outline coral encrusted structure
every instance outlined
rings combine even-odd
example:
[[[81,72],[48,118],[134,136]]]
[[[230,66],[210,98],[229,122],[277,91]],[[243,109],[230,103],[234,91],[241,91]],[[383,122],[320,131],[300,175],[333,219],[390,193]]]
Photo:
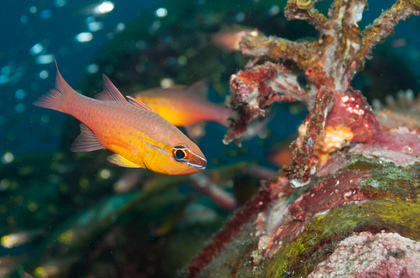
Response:
[[[370,58],[371,49],[389,35],[393,34],[393,28],[400,21],[412,15],[419,15],[420,2],[415,0],[399,0],[364,30],[360,30],[359,25],[364,10],[367,6],[367,0],[334,0],[326,18],[314,6],[317,1],[288,0],[285,14],[287,18],[305,20],[319,30],[319,37],[315,39],[303,39],[296,42],[272,36],[264,37],[244,36],[241,43],[242,54],[250,57],[246,69],[231,76],[231,97],[230,106],[237,111],[237,117],[231,119],[231,126],[224,139],[225,144],[234,141],[239,144],[241,135],[247,128],[250,121],[259,117],[264,117],[271,105],[279,101],[302,101],[307,105],[309,112],[301,130],[300,136],[292,145],[294,155],[293,162],[285,168],[293,184],[297,187],[307,184],[314,173],[328,158],[329,153],[355,142],[360,143],[372,141],[379,130],[379,125],[370,107],[361,93],[350,86],[350,82],[355,73],[363,68],[365,60]],[[327,127],[333,131],[338,129],[343,131],[341,138],[338,133],[324,134]],[[300,76],[305,76],[305,82],[298,81]]]
[[[300,129],[300,136],[292,145],[294,155],[293,162],[270,180],[263,182],[258,192],[231,217],[224,226],[179,274],[183,277],[420,277],[420,266],[417,262],[420,255],[420,127],[418,120],[400,112],[382,113],[379,121],[361,93],[353,89],[349,84],[356,71],[361,70],[373,46],[392,33],[395,23],[412,15],[419,15],[420,1],[399,0],[362,32],[358,25],[368,1],[360,0],[334,0],[327,17],[314,8],[315,1],[289,0],[286,7],[286,17],[306,20],[321,32],[318,39],[295,42],[273,37],[259,38],[247,36],[241,41],[242,52],[252,58],[246,68],[231,77],[231,106],[237,113],[225,138],[225,142],[238,141],[251,120],[266,115],[273,102],[301,100],[307,104],[309,113]],[[306,78],[306,85],[298,81],[298,76],[303,73]],[[396,126],[395,114],[399,120],[400,126]]]

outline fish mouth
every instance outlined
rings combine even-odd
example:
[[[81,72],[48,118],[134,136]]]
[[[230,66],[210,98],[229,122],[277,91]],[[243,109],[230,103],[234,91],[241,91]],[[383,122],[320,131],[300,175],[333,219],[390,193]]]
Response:
[[[178,172],[177,174],[180,175],[184,175],[193,174],[199,172],[200,172],[206,169],[207,161],[204,157],[194,154],[192,154],[192,156],[188,162],[186,162],[189,167]]]

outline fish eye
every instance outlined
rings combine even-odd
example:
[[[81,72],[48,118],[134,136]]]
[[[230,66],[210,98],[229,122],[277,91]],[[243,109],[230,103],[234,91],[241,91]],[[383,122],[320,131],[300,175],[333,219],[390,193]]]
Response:
[[[184,162],[188,161],[189,155],[190,157],[190,153],[189,151],[186,147],[182,146],[175,146],[172,151],[173,158],[177,161],[180,162]]]

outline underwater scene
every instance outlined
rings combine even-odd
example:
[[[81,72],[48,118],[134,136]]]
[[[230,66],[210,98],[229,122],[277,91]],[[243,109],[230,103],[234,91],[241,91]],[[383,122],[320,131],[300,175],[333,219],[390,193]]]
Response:
[[[105,1],[83,0],[38,0],[34,1],[8,1],[1,10],[0,83],[0,277],[84,277],[89,278],[246,277],[420,277],[420,0],[253,0],[231,1],[206,0]]]

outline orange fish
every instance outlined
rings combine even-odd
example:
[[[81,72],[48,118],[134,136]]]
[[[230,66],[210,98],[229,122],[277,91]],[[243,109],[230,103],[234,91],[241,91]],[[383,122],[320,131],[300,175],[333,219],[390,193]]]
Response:
[[[220,32],[214,34],[210,36],[210,41],[214,44],[222,47],[232,51],[240,51],[240,42],[245,35],[250,35],[256,37],[261,37],[265,35],[262,32],[255,28],[251,28],[243,26],[236,24],[229,26],[223,26]]]
[[[221,123],[223,125],[228,126],[228,118],[231,112],[232,113],[231,109],[210,102],[204,99],[206,98],[201,96],[206,95],[208,88],[207,80],[201,80],[189,86],[183,85],[175,85],[166,89],[160,88],[155,88],[133,94],[136,99],[142,101],[157,112],[161,116],[174,125],[187,127],[202,121],[212,121]]]
[[[161,174],[172,175],[184,175],[196,173],[204,170],[207,162],[199,147],[173,125],[160,116],[145,104],[127,95],[128,102],[124,97],[104,74],[104,91],[94,99],[82,95],[73,90],[62,77],[57,68],[56,87],[33,104],[34,105],[59,111],[70,115],[81,121],[81,133],[72,144],[71,151],[92,151],[106,148],[116,153],[108,157],[109,161],[120,166],[135,168],[145,168]]]

